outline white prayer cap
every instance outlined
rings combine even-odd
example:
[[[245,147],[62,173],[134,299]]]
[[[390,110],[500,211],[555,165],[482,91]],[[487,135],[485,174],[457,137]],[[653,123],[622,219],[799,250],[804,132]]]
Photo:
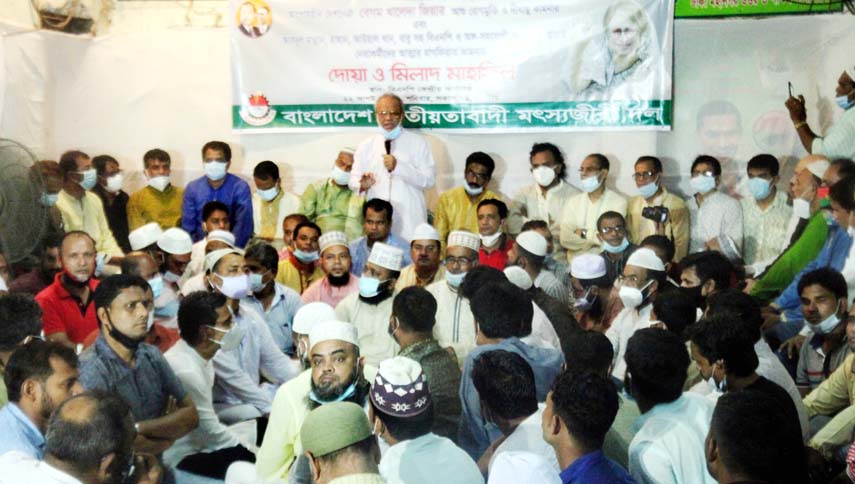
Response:
[[[308,335],[312,327],[317,323],[323,321],[336,320],[335,310],[329,305],[322,302],[313,302],[303,305],[295,314],[292,323],[292,331],[299,334]]]
[[[480,247],[480,239],[478,235],[468,231],[452,231],[448,236],[447,246],[450,247],[455,247],[454,246],[467,248],[477,252]]]
[[[232,248],[225,248],[213,251],[209,253],[205,256],[205,265],[206,271],[213,271],[213,269],[220,260],[227,255],[232,254],[237,254],[242,256],[243,252],[238,249]]]
[[[820,159],[822,160],[817,160],[810,163],[806,166],[807,170],[811,172],[815,176],[821,179],[829,167],[830,165],[828,161]]]
[[[322,254],[327,248],[338,245],[341,246],[348,247],[348,242],[346,234],[344,232],[336,231],[328,232],[320,236],[319,241],[319,250]]]
[[[132,250],[136,251],[141,250],[157,242],[163,232],[159,224],[155,222],[151,222],[140,227],[131,232],[128,236],[128,240]]]
[[[347,146],[349,147],[345,147],[341,148],[339,152],[348,154],[353,155],[355,154],[355,148],[351,147]]]
[[[236,240],[234,234],[228,231],[222,230],[213,230],[207,234],[206,239],[207,242],[214,241],[220,241],[225,243],[231,247],[235,248]]]
[[[626,265],[630,265],[643,268],[650,270],[661,271],[665,270],[662,260],[658,258],[653,250],[646,248],[637,248],[627,260]]]
[[[412,240],[433,240],[440,241],[439,233],[437,231],[432,225],[426,223],[422,223],[415,228],[413,233]]]
[[[393,271],[400,271],[402,265],[404,253],[401,249],[381,242],[374,242],[371,252],[367,260],[366,261]]]
[[[309,343],[310,349],[320,342],[334,340],[343,341],[359,347],[357,328],[352,323],[332,320],[318,322],[312,326],[309,333]]]
[[[533,283],[531,278],[527,272],[518,266],[511,266],[504,269],[504,273],[508,280],[516,286],[524,290],[528,290],[532,287]]]
[[[582,254],[572,258],[570,270],[571,276],[577,279],[584,280],[588,280],[597,279],[606,275],[606,270],[605,261],[602,256],[593,254]]]
[[[182,229],[173,227],[168,229],[161,234],[157,241],[158,247],[167,253],[177,255],[191,253],[193,243],[189,234]]]
[[[532,230],[521,232],[518,236],[517,235],[515,242],[528,252],[534,255],[543,257],[546,256],[548,244],[545,238],[540,234]]]

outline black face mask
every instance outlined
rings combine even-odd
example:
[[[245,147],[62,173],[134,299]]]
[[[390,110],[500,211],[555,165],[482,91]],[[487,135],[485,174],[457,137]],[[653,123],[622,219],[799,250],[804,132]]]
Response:
[[[702,293],[703,284],[693,287],[681,287],[680,289],[686,297],[692,301],[696,307],[701,308],[705,307],[705,298]]]
[[[132,351],[136,351],[136,350],[146,337],[144,335],[142,338],[136,339],[132,338],[117,330],[111,319],[108,311],[107,314],[107,318],[110,325],[108,332],[109,335],[123,346]]]

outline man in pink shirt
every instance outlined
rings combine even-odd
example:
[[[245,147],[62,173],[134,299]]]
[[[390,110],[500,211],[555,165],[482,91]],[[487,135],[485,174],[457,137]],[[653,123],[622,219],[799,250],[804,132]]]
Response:
[[[359,286],[359,277],[350,274],[351,260],[347,238],[344,232],[334,231],[323,234],[319,239],[321,267],[325,273],[325,277],[312,283],[302,294],[303,303],[316,302],[323,302],[335,308],[339,302],[347,296],[357,291]]]

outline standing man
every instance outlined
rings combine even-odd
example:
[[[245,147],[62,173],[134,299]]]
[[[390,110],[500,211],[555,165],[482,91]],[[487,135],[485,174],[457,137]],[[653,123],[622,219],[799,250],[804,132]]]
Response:
[[[350,148],[342,148],[335,159],[332,171],[329,177],[314,182],[308,185],[304,191],[300,201],[300,212],[313,221],[321,228],[323,232],[338,231],[345,232],[349,241],[362,236],[362,206],[365,198],[350,189],[348,185],[354,161],[354,150]]]
[[[487,199],[479,202],[477,210],[478,224],[478,230],[481,242],[479,250],[479,263],[501,270],[507,265],[508,253],[515,243],[505,232],[508,213],[507,206],[499,199]]]
[[[675,248],[675,262],[681,259],[689,252],[689,213],[685,203],[680,197],[669,192],[665,187],[663,181],[663,170],[661,161],[655,156],[642,156],[635,162],[635,170],[633,175],[639,195],[631,198],[628,203],[627,220],[628,231],[630,240],[640,241],[651,235],[657,234],[666,236],[674,242]],[[667,214],[654,220],[644,216],[644,208],[663,207],[667,209]]]
[[[128,224],[131,231],[150,222],[156,222],[165,230],[169,228],[181,226],[183,188],[173,186],[170,181],[171,169],[171,159],[168,153],[160,149],[151,149],[144,154],[144,171],[147,181],[147,186],[133,193],[128,201],[127,210]]]
[[[278,262],[278,270],[276,281],[301,294],[314,282],[323,278],[324,273],[319,262],[319,239],[321,235],[321,230],[317,225],[311,222],[305,222],[298,225],[294,231],[293,241],[294,249],[289,258]]]
[[[852,138],[855,133],[855,112],[851,109],[855,104],[855,66],[850,62],[839,77],[835,91],[835,101],[840,108],[844,110],[843,114],[828,130],[825,136],[821,137],[812,131],[806,120],[805,98],[801,94],[797,97],[790,96],[785,103],[799,138],[807,153],[824,155],[830,158],[855,158],[855,143]]]
[[[499,195],[487,188],[495,168],[495,162],[490,156],[482,152],[475,152],[466,157],[463,186],[451,189],[441,194],[435,210],[434,224],[437,228],[443,251],[445,247],[444,241],[452,230],[464,230],[476,232],[478,228],[477,209],[481,201],[488,199],[499,199]]]
[[[700,252],[704,250],[720,250],[719,243],[719,237],[729,237],[736,246],[737,250],[742,250],[743,228],[742,211],[739,201],[717,190],[721,182],[722,169],[719,161],[709,155],[702,155],[695,159],[691,168],[691,177],[690,184],[695,194],[687,200],[687,205],[690,216],[690,253]]]
[[[351,259],[346,236],[343,232],[334,231],[326,233],[319,238],[320,254],[320,265],[326,276],[312,283],[307,290],[302,293],[302,303],[322,302],[334,307],[348,296],[358,291],[360,278],[350,273]]]
[[[246,268],[249,272],[249,294],[242,302],[253,309],[263,317],[277,345],[281,351],[289,355],[294,354],[292,331],[293,318],[302,305],[300,294],[276,281],[278,266],[278,255],[275,248],[269,244],[259,242],[253,244],[246,250],[245,257]]]
[[[582,162],[579,171],[581,179],[580,185],[583,192],[572,196],[564,206],[560,219],[560,243],[567,251],[567,258],[570,262],[576,255],[584,253],[596,253],[603,242],[598,236],[597,224],[600,216],[607,212],[615,212],[625,217],[627,210],[627,199],[606,187],[606,181],[609,174],[610,166],[609,159],[600,153],[589,154]]]
[[[441,251],[440,234],[430,224],[420,224],[414,231],[413,239],[410,244],[410,255],[413,263],[403,268],[395,289],[397,293],[405,288],[412,286],[425,287],[430,284],[444,279],[445,269],[440,260]]]
[[[378,198],[374,198],[365,203],[362,210],[364,220],[363,224],[364,236],[350,242],[349,248],[352,262],[350,272],[355,275],[361,274],[367,259],[375,242],[381,242],[401,249],[405,252],[403,266],[409,265],[411,262],[406,241],[392,233],[393,214],[397,213],[389,202]]]
[[[777,159],[769,154],[759,154],[750,159],[747,166],[747,186],[751,196],[741,199],[743,218],[743,246],[742,257],[748,272],[748,267],[758,263],[773,261],[787,244],[786,236],[788,223],[792,214],[792,209],[787,202],[787,194],[777,189],[779,178],[779,164]],[[753,275],[755,271],[751,270],[749,275]]]
[[[252,199],[253,210],[254,232],[255,237],[281,248],[284,244],[282,230],[284,217],[297,211],[300,203],[297,196],[282,189],[278,165],[271,161],[263,161],[254,168],[253,176],[256,189]]]
[[[380,132],[363,141],[356,150],[349,185],[352,191],[369,199],[379,198],[390,202],[395,208],[395,236],[405,240],[411,240],[413,230],[418,224],[426,222],[427,210],[423,190],[432,188],[435,183],[435,163],[428,144],[421,136],[403,129],[404,104],[400,97],[391,93],[381,95],[374,107]]]
[[[202,223],[202,208],[210,201],[219,201],[226,205],[230,216],[230,223],[238,247],[244,247],[252,234],[253,226],[251,192],[248,184],[237,176],[227,173],[231,160],[231,148],[224,141],[209,141],[201,148],[205,175],[189,183],[184,193],[182,212],[182,228],[192,235],[194,242],[204,238]]]
[[[128,239],[129,229],[127,215],[128,195],[122,190],[123,174],[116,159],[108,155],[102,155],[92,158],[92,165],[96,169],[98,181],[93,191],[101,199],[109,227],[116,241],[124,252],[131,251]]]

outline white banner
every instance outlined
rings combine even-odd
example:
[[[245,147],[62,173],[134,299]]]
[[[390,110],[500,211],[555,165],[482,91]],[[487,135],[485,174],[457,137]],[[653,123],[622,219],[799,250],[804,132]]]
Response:
[[[414,128],[501,132],[594,130],[611,129],[670,129],[674,0],[494,0],[490,2],[431,0],[231,0],[234,23],[231,32],[233,92],[232,117],[234,130],[265,132],[374,127],[373,103],[380,94],[393,91],[406,102],[405,126]]]

